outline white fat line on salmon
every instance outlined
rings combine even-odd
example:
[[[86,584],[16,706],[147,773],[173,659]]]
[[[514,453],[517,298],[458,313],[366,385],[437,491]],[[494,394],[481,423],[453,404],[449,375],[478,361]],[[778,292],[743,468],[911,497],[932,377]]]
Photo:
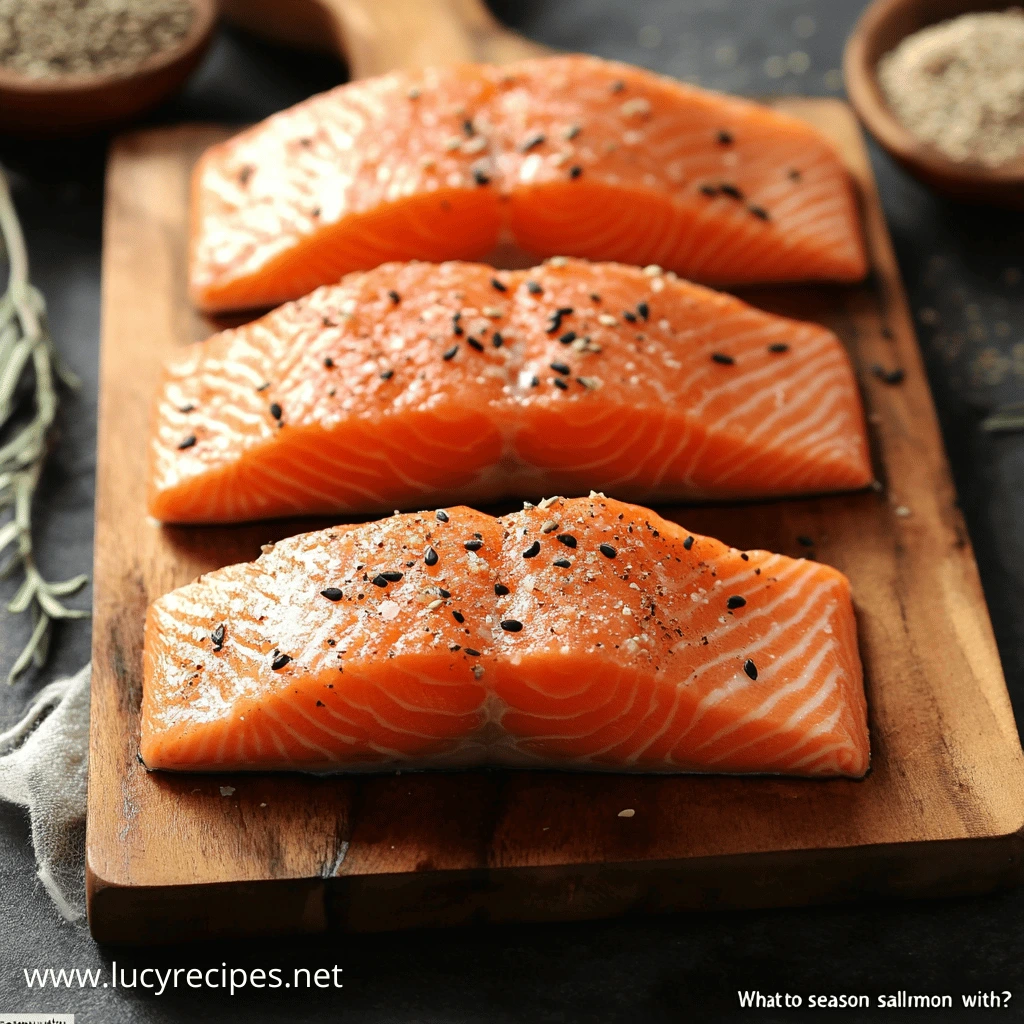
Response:
[[[839,666],[832,669],[817,692],[799,708],[778,728],[769,733],[739,745],[720,755],[707,761],[708,764],[714,764],[764,740],[793,731],[800,722],[819,707],[831,696],[839,691],[838,683],[843,673]],[[831,722],[830,727],[820,734],[831,732],[839,721],[843,710],[841,704],[825,719],[818,723],[818,727],[826,722]],[[787,756],[798,749],[816,735],[808,731],[796,744],[786,749],[782,756]]]
[[[699,751],[736,731],[752,721],[765,717],[777,704],[788,696],[810,685],[827,656],[835,650],[837,646],[833,639],[822,644],[793,681],[771,692],[767,699],[733,722],[724,726],[697,746],[692,748],[693,752]],[[775,661],[766,666],[765,671],[759,673],[759,680],[769,680],[769,676],[778,675],[779,662]]]
[[[726,683],[706,694],[696,707],[694,718],[679,739],[688,735],[709,709],[719,703],[735,691],[761,685],[764,680],[773,677],[782,667],[803,654],[832,616],[832,606],[829,606],[823,615],[806,630],[800,640],[766,665],[757,682],[751,679],[737,667]],[[742,652],[750,658],[782,636],[791,627],[804,622],[814,605],[818,603],[823,593],[830,589],[827,583],[814,588],[797,614],[780,623],[774,623],[761,639],[745,647]],[[690,688],[711,669],[734,659],[738,661],[739,654],[735,649],[699,666],[692,678],[683,684]]]

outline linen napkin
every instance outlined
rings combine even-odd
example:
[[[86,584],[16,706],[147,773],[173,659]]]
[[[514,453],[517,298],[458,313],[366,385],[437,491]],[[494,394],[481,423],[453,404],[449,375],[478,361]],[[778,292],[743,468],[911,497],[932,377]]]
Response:
[[[0,735],[0,799],[28,808],[39,879],[66,920],[76,922],[85,917],[85,887],[84,876],[90,680],[90,668],[88,664],[74,676],[47,685],[34,699],[19,722]]]

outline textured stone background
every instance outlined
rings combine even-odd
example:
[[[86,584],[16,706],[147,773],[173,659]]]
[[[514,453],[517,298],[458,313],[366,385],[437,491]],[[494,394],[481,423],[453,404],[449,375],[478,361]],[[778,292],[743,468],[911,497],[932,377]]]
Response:
[[[61,923],[34,876],[27,822],[18,809],[0,808],[0,1011],[75,1012],[87,1024],[202,1020],[398,1022],[786,1020],[797,1016],[738,1010],[736,989],[862,993],[1012,991],[1016,997],[1000,1019],[1024,1019],[1024,892],[968,900],[675,917],[587,924],[367,937],[333,937],[139,951],[98,948],[84,930]],[[1024,711],[1024,528],[1024,435],[991,437],[977,427],[991,406],[1024,398],[1024,216],[958,206],[935,198],[873,149],[875,166],[981,571],[1018,719]],[[494,7],[507,22],[549,45],[629,60],[699,84],[754,95],[773,93],[842,94],[839,67],[843,42],[863,4],[857,0],[501,0]],[[29,146],[0,139],[0,158],[14,173],[16,199],[27,231],[35,279],[48,297],[56,342],[85,383],[80,394],[67,400],[38,510],[38,539],[45,572],[67,575],[91,569],[103,142]],[[341,80],[345,69],[330,59],[290,53],[223,32],[184,95],[153,116],[153,120],[252,121]],[[117,992],[28,993],[22,967],[108,967],[112,958],[123,966],[343,966],[345,990],[305,995]],[[73,671],[88,658],[88,622],[61,630],[45,678]],[[0,671],[6,672],[25,637],[25,626],[0,611]],[[0,725],[12,719],[44,677],[0,690]],[[878,1014],[845,1013],[843,1020],[904,1019]],[[915,1018],[942,1019],[942,1012],[916,1011]]]

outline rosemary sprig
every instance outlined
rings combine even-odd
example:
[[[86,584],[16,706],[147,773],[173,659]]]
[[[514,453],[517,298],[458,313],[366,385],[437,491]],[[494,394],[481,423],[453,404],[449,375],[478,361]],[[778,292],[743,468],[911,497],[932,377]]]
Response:
[[[31,374],[34,384],[34,414],[30,420],[16,425],[9,440],[0,446],[0,511],[12,509],[12,518],[0,527],[0,558],[12,546],[15,552],[0,570],[0,579],[22,569],[24,580],[6,609],[14,614],[30,611],[34,623],[30,639],[7,675],[10,684],[31,664],[42,667],[47,657],[53,619],[85,618],[89,612],[67,608],[59,599],[75,593],[88,581],[84,574],[55,584],[44,580],[35,563],[31,530],[32,502],[47,452],[47,438],[58,404],[56,381],[77,389],[79,381],[59,360],[46,324],[45,302],[40,292],[29,283],[27,250],[5,175],[0,167],[0,260],[5,252],[8,265],[7,289],[0,298],[0,431],[6,432],[19,406],[19,385]]]

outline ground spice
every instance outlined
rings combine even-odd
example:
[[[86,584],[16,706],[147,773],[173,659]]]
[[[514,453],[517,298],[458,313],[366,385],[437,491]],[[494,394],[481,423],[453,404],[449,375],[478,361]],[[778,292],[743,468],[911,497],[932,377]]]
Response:
[[[1018,7],[1004,11],[967,14],[914,32],[880,60],[878,68],[879,83],[894,113],[913,134],[956,161],[974,161],[997,167],[1024,152],[1024,10]]]
[[[196,15],[192,0],[0,0],[0,66],[30,77],[40,78],[128,71],[148,58],[179,43],[189,32]]]

